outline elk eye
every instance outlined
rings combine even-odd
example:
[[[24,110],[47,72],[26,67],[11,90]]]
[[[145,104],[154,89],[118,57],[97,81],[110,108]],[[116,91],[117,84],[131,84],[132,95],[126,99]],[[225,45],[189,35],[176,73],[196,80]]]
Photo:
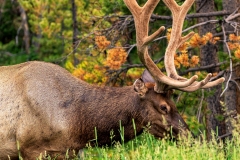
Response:
[[[160,109],[164,112],[167,113],[168,112],[167,107],[166,105],[160,105]]]

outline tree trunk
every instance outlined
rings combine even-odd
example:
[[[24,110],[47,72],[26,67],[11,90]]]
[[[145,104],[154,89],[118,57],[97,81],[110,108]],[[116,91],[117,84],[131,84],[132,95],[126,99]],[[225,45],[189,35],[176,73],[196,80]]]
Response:
[[[240,111],[239,104],[240,106],[240,98],[237,97],[240,95],[239,89],[238,91],[235,81],[239,85],[240,85],[239,80],[234,80],[238,77],[240,77],[240,67],[238,66],[234,66],[236,67],[233,67],[232,77],[228,88],[225,93],[225,97],[226,113],[226,120],[227,118],[226,127],[226,131],[227,133],[231,133],[233,128],[231,124],[232,118],[233,117],[236,115],[236,110]],[[239,0],[223,0],[223,9],[228,11],[233,12],[235,11],[237,6],[239,6]],[[226,32],[229,31],[234,31],[234,29],[231,25],[227,24],[225,24],[224,27]],[[228,79],[230,74],[231,73],[227,73],[225,76],[226,79]],[[227,50],[225,45],[224,48],[224,50],[227,54]],[[237,108],[238,106],[238,110]],[[239,111],[238,113],[240,113]]]
[[[24,34],[23,41],[24,39],[25,49],[26,53],[28,54],[30,53],[29,48],[30,50],[30,36],[28,24],[27,17],[26,13],[24,9],[20,3],[21,2],[18,2],[19,6],[19,8],[21,15],[22,25],[21,23],[21,28],[23,28]]]
[[[221,84],[217,86],[207,90],[213,94],[207,98],[206,116],[205,114],[206,120],[207,138],[210,139],[212,138],[212,130],[221,135],[225,134],[225,125],[222,117],[223,113],[221,104],[220,103]],[[217,47],[213,44],[209,43],[204,46],[201,47],[200,55],[201,63],[202,66],[218,63],[217,52]],[[202,13],[206,13],[215,11],[214,0],[197,0],[196,2],[197,12]],[[210,24],[206,24],[208,25],[201,26],[199,27],[199,31],[200,35],[204,35],[208,32],[215,33],[214,29],[216,25]],[[202,17],[204,18],[199,18],[199,23],[213,19],[215,18],[213,17]],[[213,69],[208,69],[207,72],[211,73],[215,73],[219,71],[219,68],[211,68]]]
[[[78,37],[77,38],[78,34],[78,30],[77,17],[77,7],[75,3],[75,0],[71,0],[72,6],[72,12],[73,28],[73,41],[72,39],[73,47],[73,52],[74,66],[76,66],[79,62],[75,55],[77,47]]]
[[[237,97],[236,108],[237,114],[240,114],[240,91],[238,87],[237,87],[235,83],[236,93],[236,99]],[[235,71],[236,76],[234,77],[236,77],[235,80],[236,81],[238,86],[240,86],[240,77],[239,79],[240,75],[240,65],[237,65],[236,67],[235,65],[235,69],[236,73]]]
[[[0,23],[1,25],[1,21],[2,15],[4,11],[5,4],[6,0],[2,0],[4,1],[0,1]]]

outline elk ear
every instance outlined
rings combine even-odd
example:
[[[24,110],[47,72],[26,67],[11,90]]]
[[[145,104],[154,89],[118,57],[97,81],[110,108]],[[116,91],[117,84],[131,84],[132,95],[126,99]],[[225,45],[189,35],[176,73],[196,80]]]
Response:
[[[145,84],[141,78],[140,78],[136,80],[133,85],[134,86],[134,90],[137,92],[140,97],[144,97],[146,93],[148,90],[148,89],[145,85]]]
[[[151,75],[148,70],[145,69],[141,77],[141,78],[143,81],[143,82],[147,83],[145,82],[155,83],[155,81]]]

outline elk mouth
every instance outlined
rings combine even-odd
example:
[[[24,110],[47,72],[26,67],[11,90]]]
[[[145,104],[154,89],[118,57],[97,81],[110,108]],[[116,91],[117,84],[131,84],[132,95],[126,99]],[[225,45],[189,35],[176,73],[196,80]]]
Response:
[[[150,133],[154,135],[157,138],[163,139],[164,138],[177,139],[178,136],[180,132],[180,129],[177,127],[175,127],[171,125],[165,125],[158,123],[153,123],[152,125],[151,123],[150,132]]]
[[[170,117],[165,117],[164,119],[166,120],[158,120],[151,124],[151,131],[154,136],[162,139],[163,138],[167,138],[165,137],[172,139],[179,139],[179,137],[187,138],[189,135],[190,134],[191,134],[187,124],[185,122],[181,116],[178,112],[173,112]]]
[[[171,126],[171,128],[170,132],[171,138],[175,138],[174,139],[178,137],[179,133],[180,133],[178,128]]]
[[[178,136],[185,137],[187,137],[189,135],[190,131],[188,126],[180,115],[180,114],[176,112],[173,116],[173,118],[171,124],[171,130],[174,137],[178,138]]]
[[[170,134],[172,139],[178,139],[180,137],[184,137],[184,138],[188,137],[188,136],[190,132],[188,128],[184,127],[185,128],[179,127],[171,127],[171,129]]]
[[[189,129],[188,128],[184,128],[184,131],[183,128],[176,127],[169,125],[164,127],[159,127],[158,129],[158,133],[156,134],[154,134],[156,138],[160,138],[161,139],[165,138],[170,139],[174,141],[180,140],[179,139],[180,137],[185,138],[186,138],[190,135],[188,134],[192,135]]]

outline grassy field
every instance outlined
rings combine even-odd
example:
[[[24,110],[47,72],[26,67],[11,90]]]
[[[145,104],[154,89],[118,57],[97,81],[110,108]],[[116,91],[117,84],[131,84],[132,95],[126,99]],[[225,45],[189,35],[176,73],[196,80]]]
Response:
[[[178,141],[178,142],[165,139],[163,140],[158,140],[149,134],[145,133],[137,138],[125,144],[121,144],[117,143],[112,147],[94,148],[89,147],[89,148],[84,150],[84,157],[81,159],[92,160],[114,160],[118,159],[125,160],[171,160],[228,160],[239,160],[240,150],[240,140],[238,136],[234,136],[232,140],[225,140],[225,142],[214,139],[208,142],[201,136],[197,139],[188,138],[188,139]]]
[[[215,138],[208,142],[204,137],[206,137],[202,135],[197,138],[192,138],[184,139],[177,141],[172,141],[167,139],[159,140],[156,139],[151,135],[147,133],[144,133],[130,142],[122,144],[118,143],[114,143],[113,146],[98,148],[100,147],[93,147],[89,146],[83,150],[81,158],[76,157],[74,160],[136,160],[239,160],[240,150],[240,135],[236,132],[231,140],[225,138],[224,142]],[[50,160],[55,158],[47,157]],[[68,159],[68,156],[66,152],[66,159]]]
[[[239,131],[235,130],[233,133],[233,136],[231,140],[227,139],[223,140],[218,140],[216,135],[212,134],[213,138],[211,141],[207,141],[204,135],[201,135],[196,138],[190,137],[186,139],[181,139],[177,141],[172,141],[168,139],[159,140],[154,138],[153,136],[146,132],[129,142],[121,144],[116,142],[112,146],[98,147],[94,147],[88,146],[82,151],[81,158],[74,158],[74,160],[130,160],[240,160],[240,136]],[[54,158],[47,157],[50,160]],[[68,157],[66,152],[66,160]]]

